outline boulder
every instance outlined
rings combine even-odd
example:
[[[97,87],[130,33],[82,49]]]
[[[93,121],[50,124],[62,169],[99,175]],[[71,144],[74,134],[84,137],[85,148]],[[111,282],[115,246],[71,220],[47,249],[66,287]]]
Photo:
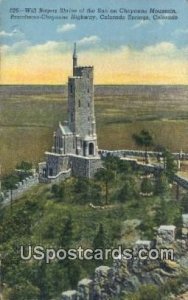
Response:
[[[76,290],[70,290],[63,292],[61,296],[61,300],[77,300],[77,295],[78,295]]]

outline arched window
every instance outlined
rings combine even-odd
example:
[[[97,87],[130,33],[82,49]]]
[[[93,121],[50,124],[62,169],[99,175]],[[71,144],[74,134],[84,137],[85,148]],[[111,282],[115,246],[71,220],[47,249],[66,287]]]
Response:
[[[93,143],[89,143],[89,155],[93,155],[94,153],[94,144]]]

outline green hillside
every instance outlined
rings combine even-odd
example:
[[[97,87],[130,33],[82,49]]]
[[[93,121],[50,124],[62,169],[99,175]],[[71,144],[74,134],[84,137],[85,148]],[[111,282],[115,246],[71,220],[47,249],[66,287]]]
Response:
[[[94,180],[71,178],[59,185],[46,185],[40,184],[28,192],[21,198],[14,203],[12,209],[8,206],[1,209],[0,228],[0,248],[2,256],[2,267],[1,274],[4,288],[3,292],[5,299],[13,300],[58,299],[62,291],[76,287],[78,280],[87,276],[91,276],[96,266],[105,264],[111,265],[112,261],[94,260],[65,260],[61,261],[53,260],[48,265],[42,260],[31,259],[27,261],[21,259],[20,249],[21,245],[26,246],[27,250],[29,245],[34,246],[39,245],[45,248],[65,249],[82,247],[83,249],[90,248],[112,248],[120,244],[124,247],[131,247],[138,238],[151,239],[154,233],[153,227],[164,223],[177,225],[179,229],[181,225],[182,202],[175,201],[175,190],[168,185],[168,179],[165,174],[149,178],[139,171],[133,170],[129,164],[112,159],[110,163],[106,163],[105,168],[111,175],[106,182],[97,174]],[[153,192],[152,196],[141,196],[139,192]],[[90,206],[91,202],[95,208]]]

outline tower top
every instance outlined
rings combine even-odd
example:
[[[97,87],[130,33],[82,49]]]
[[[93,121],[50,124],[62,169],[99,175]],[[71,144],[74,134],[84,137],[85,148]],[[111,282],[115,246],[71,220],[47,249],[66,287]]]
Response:
[[[76,43],[75,41],[74,45],[73,58],[77,58],[77,51],[76,47]]]
[[[74,43],[73,59],[73,75],[75,75],[75,68],[77,65],[77,54],[76,47],[76,43]]]

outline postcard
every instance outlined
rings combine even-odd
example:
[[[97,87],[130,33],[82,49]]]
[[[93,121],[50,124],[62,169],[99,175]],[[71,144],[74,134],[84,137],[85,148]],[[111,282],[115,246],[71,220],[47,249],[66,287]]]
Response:
[[[188,249],[188,0],[118,0],[83,0],[31,0],[0,0],[0,85],[0,298],[6,300],[59,300],[168,299],[172,296],[176,299],[187,299]]]

